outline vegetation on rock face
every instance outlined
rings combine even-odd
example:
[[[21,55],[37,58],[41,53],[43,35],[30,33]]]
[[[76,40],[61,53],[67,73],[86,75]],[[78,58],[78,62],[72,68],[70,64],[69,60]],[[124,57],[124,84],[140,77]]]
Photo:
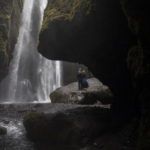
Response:
[[[141,114],[141,118],[139,130],[139,134],[137,148],[139,150],[145,150],[150,149],[150,139],[149,141],[150,133],[150,101],[149,103],[150,95],[150,43],[150,12],[149,14],[150,3],[149,1],[135,0],[121,0],[121,3],[124,11],[127,17],[128,23],[128,25],[130,29],[137,37],[137,45],[132,47],[129,52],[127,58],[128,68],[131,70],[133,78],[133,85],[136,93],[138,93],[139,99],[136,99],[136,100],[138,104],[140,100]]]
[[[145,84],[147,82],[149,82],[150,84],[150,77],[149,79],[150,73],[150,44],[149,46],[150,40],[150,22],[149,20],[150,16],[149,9],[150,3],[147,1],[143,2],[142,0],[132,0],[134,1],[126,0],[122,0],[121,3],[124,11],[127,17],[128,23],[128,25],[130,29],[137,37],[138,38],[137,45],[132,47],[129,52],[128,55],[127,61],[128,65],[128,68],[132,71],[133,75],[133,78],[136,80],[140,79],[142,83],[143,84]]]
[[[48,4],[46,10],[45,9],[44,20],[42,26],[42,31],[46,29],[47,27],[48,29],[51,22],[52,21],[56,19],[60,19],[63,18],[65,20],[69,20],[71,21],[74,17],[75,14],[80,11],[84,10],[84,11],[87,15],[90,14],[91,9],[96,5],[96,0],[48,0]]]
[[[50,94],[51,102],[54,103],[68,103],[69,96],[66,94],[59,93],[55,91]]]
[[[19,33],[20,21],[21,14],[23,7],[24,0],[8,0],[2,1],[0,0],[0,81],[8,74],[9,64],[13,56],[13,53],[15,45],[17,42],[17,38]]]

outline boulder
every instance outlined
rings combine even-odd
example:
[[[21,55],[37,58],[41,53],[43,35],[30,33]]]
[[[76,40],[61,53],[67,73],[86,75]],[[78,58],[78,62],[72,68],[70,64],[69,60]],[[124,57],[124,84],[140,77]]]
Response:
[[[108,109],[97,107],[96,108],[90,107],[83,107],[81,108],[77,108],[69,110],[63,111],[58,112],[53,114],[51,113],[46,114],[42,113],[31,113],[26,115],[23,120],[23,124],[27,132],[28,137],[29,137],[34,140],[45,141],[49,141],[52,143],[57,143],[61,144],[62,143],[68,145],[73,144],[77,144],[81,143],[83,139],[88,138],[95,138],[102,134],[107,133],[110,129],[110,110]]]
[[[51,102],[54,103],[72,103],[89,104],[94,104],[98,101],[101,101],[102,104],[108,104],[112,103],[113,97],[113,96],[109,88],[109,87],[106,86],[102,84],[99,80],[95,78],[90,78],[92,79],[87,79],[87,80],[89,84],[89,88],[85,91],[84,90],[80,91],[78,89],[78,82],[75,82],[57,89],[53,92],[50,94]]]
[[[7,129],[4,127],[0,127],[0,135],[4,135],[7,134]]]

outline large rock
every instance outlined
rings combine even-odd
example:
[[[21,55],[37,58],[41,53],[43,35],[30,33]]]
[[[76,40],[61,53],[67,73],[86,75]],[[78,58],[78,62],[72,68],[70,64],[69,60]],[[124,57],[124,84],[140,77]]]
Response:
[[[69,0],[48,0],[48,4],[45,10],[44,14],[44,18],[41,30],[39,36],[39,40],[38,51],[45,57],[49,59],[56,60],[60,60],[72,62],[77,62],[83,64],[88,67],[95,77],[97,78],[110,88],[114,96],[119,97],[119,101],[131,95],[132,89],[130,74],[128,70],[127,71],[126,59],[128,51],[130,48],[136,41],[129,29],[127,25],[127,20],[125,15],[118,0]]]
[[[78,82],[75,82],[66,86],[56,89],[55,91],[50,94],[51,102],[54,103],[66,103],[71,102],[83,104],[93,104],[97,102],[97,100],[104,104],[108,104],[112,103],[113,96],[109,88],[101,83],[98,79],[94,78],[90,78],[92,79],[87,79],[87,80],[89,84],[89,89],[88,87],[87,91],[79,91],[78,88]]]
[[[4,135],[7,134],[7,129],[4,127],[0,127],[0,135]]]
[[[82,139],[87,138],[95,138],[102,134],[107,133],[110,129],[110,111],[109,109],[99,108],[86,108],[81,107],[83,108],[78,108],[70,110],[64,111],[65,112],[62,111],[58,113],[50,114],[44,114],[32,113],[28,114],[24,117],[23,124],[27,132],[27,134],[30,138],[44,141],[48,141],[61,144],[61,143],[70,144],[77,144],[81,143]]]

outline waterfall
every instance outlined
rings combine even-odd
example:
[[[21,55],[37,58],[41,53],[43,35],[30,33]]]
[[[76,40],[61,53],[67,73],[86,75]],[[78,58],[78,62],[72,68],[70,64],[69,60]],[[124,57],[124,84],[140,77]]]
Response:
[[[0,101],[7,102],[31,102],[35,101],[39,102],[50,101],[49,94],[57,88],[61,86],[61,75],[60,77],[61,62],[48,60],[40,55],[37,51],[38,37],[39,33],[42,23],[43,18],[44,10],[47,4],[47,0],[24,0],[24,6],[23,11],[21,17],[21,23],[19,33],[18,41],[15,47],[14,53],[13,54],[14,58],[12,60],[10,64],[9,71],[9,75],[1,82],[0,87]]]

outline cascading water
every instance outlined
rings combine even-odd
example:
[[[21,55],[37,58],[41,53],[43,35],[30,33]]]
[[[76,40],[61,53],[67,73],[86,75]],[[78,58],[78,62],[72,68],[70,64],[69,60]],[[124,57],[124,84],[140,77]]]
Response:
[[[25,0],[24,2],[24,6],[21,18],[21,24],[19,34],[18,41],[15,47],[14,53],[14,57],[10,64],[9,73],[9,74],[2,82],[0,86],[0,101],[7,102],[29,102],[38,101],[36,102],[45,101],[50,101],[49,96],[50,92],[61,86],[60,73],[61,63],[58,61],[52,61],[48,60],[40,55],[37,51],[38,38],[38,34],[40,30],[42,22],[44,10],[47,4],[47,0]]]

